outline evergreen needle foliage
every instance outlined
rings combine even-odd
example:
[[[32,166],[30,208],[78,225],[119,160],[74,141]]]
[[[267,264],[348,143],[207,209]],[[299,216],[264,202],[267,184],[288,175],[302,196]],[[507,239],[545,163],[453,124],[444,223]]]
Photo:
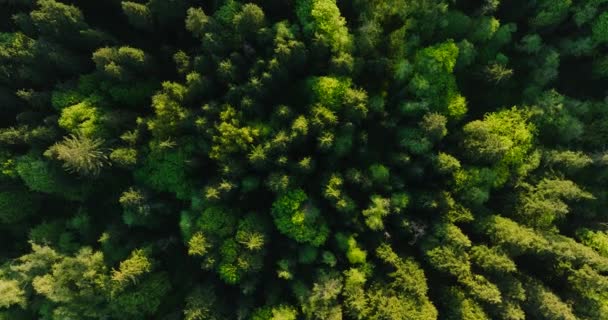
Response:
[[[220,0],[208,1],[186,0],[0,0],[0,320],[228,320],[522,320],[529,319],[608,320],[608,88],[608,0]]]

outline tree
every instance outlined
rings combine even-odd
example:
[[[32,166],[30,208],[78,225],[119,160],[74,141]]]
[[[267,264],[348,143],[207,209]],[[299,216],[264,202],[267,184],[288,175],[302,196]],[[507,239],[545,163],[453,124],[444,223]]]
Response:
[[[45,156],[65,162],[62,165],[68,172],[73,172],[85,175],[95,176],[99,174],[101,170],[107,163],[107,158],[101,147],[105,141],[99,139],[94,139],[81,134],[77,135],[72,135],[65,137],[63,141],[52,146],[45,152]]]
[[[209,18],[204,12],[201,8],[192,7],[188,9],[187,13],[186,22],[186,29],[192,33],[195,37],[201,38],[204,34],[204,30],[205,26],[209,23]]]
[[[417,52],[414,61],[414,74],[409,84],[410,91],[416,96],[429,102],[432,110],[445,114],[452,118],[461,118],[467,111],[465,98],[458,94],[455,79],[452,73],[454,69],[458,55],[459,49],[453,41],[447,42],[423,49]]]
[[[532,150],[535,126],[527,121],[528,116],[525,110],[516,108],[512,108],[495,113],[487,114],[483,120],[476,120],[469,123],[463,127],[464,135],[464,147],[468,154],[472,159],[506,166],[515,170],[519,169],[525,163],[527,154]]]
[[[545,318],[564,319],[564,320],[577,319],[569,305],[565,303],[556,295],[541,284],[535,281],[529,281],[526,287],[526,291],[528,297],[526,305],[527,313],[536,316]]]
[[[569,180],[551,179],[544,178],[535,186],[528,186],[527,191],[521,196],[518,211],[522,221],[526,224],[538,228],[550,228],[555,220],[564,218],[570,211],[568,206],[563,200],[577,201],[595,199],[592,194],[581,189],[573,182]]]
[[[362,211],[362,213],[365,218],[365,222],[368,227],[372,230],[377,231],[384,229],[384,224],[382,219],[391,213],[389,208],[390,204],[390,200],[382,197],[378,195],[373,195],[370,199],[371,202],[368,208]]]
[[[121,1],[122,10],[127,17],[130,23],[135,27],[143,30],[147,30],[151,29],[152,23],[152,17],[151,13],[149,9],[146,5],[134,2],[128,1]]]
[[[92,137],[95,136],[104,136],[104,131],[102,122],[102,112],[99,107],[96,106],[97,99],[85,99],[85,100],[61,110],[61,115],[58,121],[59,126],[74,134],[80,134]]]
[[[0,223],[8,225],[17,223],[26,219],[36,213],[40,206],[39,201],[36,196],[23,187],[16,187],[4,191],[0,191]]]
[[[191,183],[189,183],[189,168],[188,163],[192,155],[194,146],[188,143],[174,150],[161,148],[161,144],[157,142],[151,142],[151,150],[147,155],[142,166],[136,169],[134,173],[136,179],[145,185],[155,190],[173,192],[179,198],[188,198],[192,190]]]
[[[89,187],[85,186],[80,186],[70,181],[41,157],[32,154],[28,154],[18,158],[17,161],[16,169],[20,177],[28,188],[32,191],[58,195],[70,200],[82,200],[86,197]]]
[[[341,233],[337,233],[335,237],[339,247],[346,252],[346,256],[348,260],[351,264],[362,264],[366,262],[367,252],[360,247],[357,242],[354,235],[347,236],[347,235]]]
[[[572,2],[568,0],[560,0],[556,2],[546,1],[540,1],[536,12],[536,16],[531,19],[531,23],[535,26],[540,27],[546,27],[558,24],[565,19],[568,13],[570,6]]]
[[[467,297],[463,291],[455,287],[450,288],[444,293],[445,297],[445,303],[447,311],[447,315],[446,319],[461,319],[465,320],[482,319],[490,319],[484,310],[482,306],[473,299]]]
[[[34,26],[41,35],[49,37],[54,40],[66,43],[79,37],[80,32],[88,28],[83,15],[77,7],[52,0],[37,0],[38,8],[30,13],[31,20]]]
[[[595,250],[601,255],[608,258],[608,233],[601,231],[595,231],[583,228],[577,231],[577,236],[581,241],[585,245]]]
[[[277,198],[272,205],[272,213],[276,227],[278,228],[280,232],[298,242],[303,243],[309,243],[314,246],[319,246],[325,242],[329,233],[329,229],[325,223],[318,209],[312,204],[303,190],[298,189],[288,191]]]
[[[247,3],[241,8],[241,12],[235,15],[233,22],[240,34],[245,35],[250,34],[254,34],[266,24],[263,10],[258,6],[251,3]]]
[[[143,249],[138,249],[133,251],[128,259],[121,262],[118,270],[113,270],[112,272],[111,279],[117,291],[119,291],[130,284],[136,284],[142,275],[151,271],[152,263]]]
[[[311,91],[315,101],[319,103],[321,106],[326,107],[335,112],[339,111],[343,108],[344,97],[350,85],[350,80],[346,78],[322,77],[317,77],[310,80]]]
[[[593,38],[597,43],[601,44],[607,42],[608,42],[608,14],[605,12],[598,16],[596,20],[593,24],[592,29]]]
[[[315,283],[309,295],[305,298],[305,302],[302,307],[304,315],[307,319],[320,319],[337,320],[342,319],[342,309],[339,303],[339,297],[343,287],[341,277],[337,276],[333,276],[328,274],[329,275],[323,275]]]
[[[350,51],[352,40],[347,28],[345,19],[341,16],[340,11],[334,0],[298,0],[296,3],[296,13],[305,33],[310,37],[315,40],[330,48],[333,53],[346,52]]]
[[[93,54],[92,58],[96,65],[98,71],[109,77],[123,81],[127,81],[133,79],[136,74],[146,71],[150,63],[150,58],[140,49],[124,46],[117,48],[115,47],[106,47],[96,50]]]
[[[375,283],[365,288],[367,280],[362,272],[357,269],[351,269],[345,272],[346,279],[344,287],[347,311],[355,319],[431,319],[436,319],[438,315],[435,308],[427,297],[427,289],[426,278],[420,266],[410,259],[402,260],[388,245],[384,244],[377,248],[376,255],[393,270],[389,275],[391,281],[387,283]]]

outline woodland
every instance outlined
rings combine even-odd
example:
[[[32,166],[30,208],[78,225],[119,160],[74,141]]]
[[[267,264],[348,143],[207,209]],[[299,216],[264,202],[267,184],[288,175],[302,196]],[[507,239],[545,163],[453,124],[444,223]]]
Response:
[[[608,0],[103,0],[0,0],[0,320],[225,320],[435,320],[608,319]]]

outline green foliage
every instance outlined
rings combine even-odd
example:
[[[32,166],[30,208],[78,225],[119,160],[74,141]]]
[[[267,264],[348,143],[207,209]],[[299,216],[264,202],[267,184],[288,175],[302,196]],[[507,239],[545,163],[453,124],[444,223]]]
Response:
[[[577,231],[577,235],[581,242],[587,246],[594,249],[601,255],[608,258],[608,235],[606,232],[598,231],[594,231],[584,228]]]
[[[101,148],[104,142],[102,139],[94,139],[80,134],[78,135],[72,135],[65,137],[63,141],[55,144],[48,149],[43,155],[63,162],[63,167],[69,172],[73,172],[85,175],[97,176],[106,163],[107,158]]]
[[[593,37],[594,40],[599,43],[603,43],[608,42],[608,13],[604,12],[604,13],[597,17],[597,18],[592,27]]]
[[[40,206],[38,200],[35,195],[27,191],[25,188],[21,187],[0,191],[0,223],[5,224],[14,224],[27,218],[36,213]]]
[[[463,117],[467,110],[465,98],[458,94],[455,79],[452,73],[455,66],[459,51],[459,49],[453,41],[449,41],[441,44],[423,49],[417,52],[414,62],[414,75],[409,84],[410,91],[419,98],[427,100],[431,106],[432,110],[445,114],[450,117],[457,119]]]
[[[372,230],[377,231],[384,229],[384,225],[383,218],[390,214],[390,200],[382,197],[378,195],[373,195],[370,199],[371,202],[368,208],[362,211],[363,216],[365,217],[365,222],[368,227]]]
[[[140,283],[135,291],[131,292],[127,292],[120,294],[111,302],[110,309],[114,316],[118,318],[124,318],[129,317],[135,319],[144,319],[154,315],[162,304],[171,288],[169,281],[164,274],[155,274]]]
[[[446,292],[446,303],[447,315],[446,319],[461,319],[465,320],[482,319],[490,319],[480,304],[473,299],[466,296],[464,292],[456,288],[450,288],[448,292]]]
[[[527,191],[521,197],[518,211],[525,224],[538,228],[549,228],[556,219],[564,218],[570,211],[568,206],[563,200],[575,201],[576,200],[586,200],[595,199],[592,194],[581,189],[574,183],[568,180],[550,179],[545,178],[536,186],[529,186]]]
[[[87,26],[82,13],[77,7],[52,0],[38,0],[37,2],[38,8],[30,13],[32,23],[37,30],[43,35],[56,39],[61,39],[67,36],[74,36],[74,34],[80,32]]]
[[[346,26],[346,20],[341,16],[340,11],[334,0],[298,0],[296,3],[296,13],[305,33],[310,37],[328,47],[335,53],[350,50],[352,40],[350,35]]]
[[[531,23],[536,26],[541,27],[547,27],[556,24],[560,22],[565,18],[568,13],[568,10],[572,3],[572,0],[567,0],[549,1],[545,0],[539,2],[538,6],[539,6],[537,15],[531,19]]]
[[[315,101],[319,103],[321,106],[326,107],[335,112],[342,109],[344,97],[348,89],[351,84],[349,79],[345,78],[323,77],[310,79],[311,90]]]
[[[96,50],[93,54],[92,59],[95,63],[97,70],[101,72],[106,76],[120,80],[130,80],[138,72],[145,71],[149,63],[149,59],[142,50],[126,46],[117,48],[113,47],[106,47]]]
[[[287,192],[276,199],[272,205],[272,214],[276,226],[280,232],[298,242],[303,243],[309,243],[314,246],[319,246],[325,242],[329,233],[329,229],[320,215],[319,209],[315,208],[304,191],[300,189],[296,189]]]
[[[20,286],[18,281],[14,280],[10,280],[6,281],[0,281],[0,308],[7,308],[14,305],[18,305],[23,308],[27,307],[26,306],[26,301],[25,293]]]
[[[152,97],[152,106],[156,115],[147,122],[149,130],[159,138],[165,138],[176,133],[180,127],[184,125],[185,119],[189,116],[189,112],[181,106],[186,94],[186,88],[180,84],[168,82],[164,82],[162,85],[162,90]]]
[[[109,156],[110,160],[114,163],[120,166],[125,167],[130,167],[134,166],[137,162],[137,150],[132,148],[117,148],[112,151]]]
[[[379,258],[390,266],[394,271],[389,274],[391,282],[384,284],[375,284],[365,289],[366,277],[359,269],[350,269],[345,273],[346,277],[344,287],[347,311],[354,319],[437,319],[437,311],[426,295],[428,290],[424,273],[416,263],[411,260],[403,260],[385,243],[376,250]]]
[[[473,159],[507,166],[516,170],[523,165],[526,160],[527,153],[531,150],[533,141],[534,126],[527,122],[527,116],[525,110],[516,108],[512,108],[495,113],[487,114],[483,120],[476,120],[465,125],[463,129],[465,134],[464,143],[465,149]]]
[[[390,176],[390,172],[388,168],[380,164],[375,164],[369,167],[370,174],[370,179],[376,184],[380,185],[384,185],[388,183],[389,181]]]
[[[152,17],[151,13],[149,9],[146,5],[134,2],[128,1],[121,1],[122,10],[127,17],[130,24],[137,28],[145,30],[151,28],[152,21]]]
[[[343,234],[339,233],[335,236],[337,241],[342,250],[346,251],[346,256],[348,260],[351,264],[362,264],[366,262],[367,252],[359,247],[354,235],[347,236]]]
[[[79,133],[88,136],[98,136],[103,134],[102,127],[102,115],[100,109],[94,106],[95,99],[88,99],[73,105],[62,109],[60,117],[58,121],[59,126],[74,134],[78,134]]]
[[[59,172],[41,158],[31,154],[28,154],[17,159],[16,169],[20,177],[31,191],[41,192],[51,194],[58,194],[70,200],[81,200],[85,195],[86,190],[70,184]]]
[[[571,320],[577,319],[573,313],[571,307],[560,299],[558,296],[537,282],[532,282],[527,285],[526,291],[528,296],[527,303],[527,308],[530,314],[538,317]]]
[[[151,271],[152,264],[146,254],[144,250],[139,249],[133,251],[130,257],[126,260],[121,262],[118,270],[113,270],[112,272],[111,279],[116,285],[119,288],[123,287],[130,283],[136,283],[140,276]]]
[[[608,236],[606,230],[608,108],[606,97],[608,26],[608,0],[464,1],[426,0],[332,0],[258,1],[116,0],[108,1],[0,0],[0,243],[0,319],[85,320],[118,319],[394,320],[473,319],[605,319],[608,312]]]
[[[159,143],[151,143],[151,151],[147,156],[142,166],[138,168],[134,173],[136,179],[154,190],[174,192],[178,198],[188,198],[192,192],[188,170],[188,164],[192,151],[192,145],[186,145],[179,147],[175,150],[169,149],[162,149]]]

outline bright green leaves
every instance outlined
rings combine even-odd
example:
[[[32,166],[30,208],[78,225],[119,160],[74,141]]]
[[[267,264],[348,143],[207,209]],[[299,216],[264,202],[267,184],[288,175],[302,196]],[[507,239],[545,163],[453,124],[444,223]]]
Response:
[[[211,148],[210,157],[213,159],[227,159],[230,154],[241,152],[247,152],[252,146],[255,140],[260,133],[257,128],[246,126],[242,126],[240,119],[241,113],[227,104],[220,115],[220,122],[215,127],[217,134],[213,136],[213,144]]]
[[[328,108],[335,112],[339,111],[342,107],[343,99],[347,89],[350,87],[351,83],[350,79],[346,78],[339,78],[325,76],[321,77],[312,78],[311,83],[311,88],[314,99],[316,101],[323,106]]]
[[[204,209],[196,222],[196,226],[205,234],[221,238],[229,237],[234,232],[235,222],[234,214],[225,208],[216,206],[212,206]]]
[[[267,226],[265,220],[257,214],[249,214],[239,219],[237,213],[224,206],[211,206],[204,203],[195,206],[194,210],[203,210],[197,217],[195,211],[186,211],[182,220],[191,219],[191,221],[182,223],[183,232],[187,243],[189,255],[202,258],[201,267],[205,269],[215,269],[221,279],[228,284],[241,284],[243,289],[256,280],[251,276],[262,268],[267,239]]]
[[[30,16],[34,25],[42,35],[48,36],[57,39],[62,39],[67,40],[66,37],[73,37],[88,27],[81,12],[77,7],[52,0],[38,0],[37,3],[39,7],[38,9],[31,12]]]
[[[187,30],[191,32],[194,36],[199,38],[203,36],[205,27],[209,21],[209,19],[205,13],[201,8],[195,8],[193,7],[188,9],[185,24]]]
[[[345,252],[348,260],[351,264],[363,264],[366,262],[367,252],[360,247],[357,242],[354,235],[349,236],[342,233],[338,233],[335,237],[339,247]]]
[[[280,305],[272,308],[267,307],[258,309],[254,312],[252,316],[252,320],[296,320],[298,315],[298,311],[295,307],[288,305]]]
[[[555,263],[560,263],[560,261],[566,261],[576,265],[588,264],[599,270],[608,270],[608,259],[600,255],[592,249],[569,238],[561,235],[543,232],[539,232],[527,227],[522,226],[510,219],[494,215],[480,220],[476,223],[478,228],[489,237],[492,243],[500,246],[506,249],[511,256],[515,256],[523,254],[533,254],[538,256],[538,258],[549,257]]]
[[[143,4],[135,2],[127,1],[122,1],[121,6],[124,13],[127,17],[130,24],[139,29],[146,30],[151,29],[152,23],[152,17],[151,12],[147,6]]]
[[[384,229],[384,225],[383,218],[391,213],[390,208],[390,200],[382,197],[378,195],[373,195],[370,199],[371,202],[368,208],[362,211],[362,213],[365,218],[365,222],[368,227],[372,230],[379,231]]]
[[[324,194],[325,198],[332,202],[333,206],[340,212],[352,212],[356,207],[356,206],[352,198],[351,198],[345,193],[343,185],[344,182],[341,176],[335,174],[330,177],[328,182],[325,187]]]
[[[111,273],[105,263],[103,254],[84,247],[72,256],[64,256],[49,247],[32,244],[33,252],[23,256],[6,269],[0,271],[0,301],[8,305],[26,303],[20,299],[25,295],[37,294],[45,305],[46,312],[52,313],[56,319],[76,318],[97,319],[109,316],[113,318],[122,319],[126,317],[141,319],[154,313],[160,304],[161,299],[166,293],[170,286],[164,274],[152,273],[152,262],[143,250],[134,250],[129,258],[120,263],[119,269]],[[10,300],[4,301],[3,294],[11,292],[15,294]],[[11,275],[14,280],[4,281],[5,275]],[[14,291],[15,281],[22,290]]]
[[[233,22],[235,25],[237,30],[243,35],[247,35],[254,34],[266,24],[265,19],[265,15],[261,8],[257,5],[252,3],[245,3],[242,8],[240,12],[234,16]]]
[[[446,304],[446,319],[453,320],[459,319],[460,320],[488,320],[490,319],[480,304],[466,295],[464,291],[454,287],[451,287],[445,294],[445,299],[444,304]]]
[[[481,268],[488,271],[493,272],[500,273],[504,273],[504,274],[516,271],[516,266],[514,262],[503,252],[497,247],[490,248],[486,246],[483,245],[479,246],[473,246],[470,251],[471,257],[475,264]]]
[[[464,142],[464,146],[470,157],[475,160],[483,162],[495,163],[506,166],[515,170],[515,172],[523,166],[527,159],[527,157],[532,148],[535,128],[532,124],[528,122],[528,113],[523,109],[513,108],[485,115],[484,120],[476,120],[465,125],[463,129],[465,135]]]
[[[339,77],[322,76],[322,77],[311,77],[308,82],[311,92],[312,105],[310,119],[313,126],[322,128],[335,125],[342,119],[355,122],[359,122],[365,119],[368,113],[368,99],[367,92],[361,89],[353,88],[351,78]],[[341,149],[337,145],[336,149]]]
[[[433,46],[425,48],[417,52],[414,62],[414,75],[409,84],[409,88],[412,93],[418,97],[427,101],[430,105],[431,110],[442,113],[451,118],[458,119],[462,117],[466,112],[466,100],[458,93],[455,78],[452,73],[458,56],[459,50],[454,42],[450,41]]]
[[[352,40],[347,28],[345,19],[340,14],[339,8],[337,6],[335,0],[298,0],[296,3],[296,12],[304,31],[307,34],[315,40],[330,48],[333,53],[349,52]]]
[[[386,319],[395,320],[399,319],[416,320],[436,319],[438,315],[436,309],[427,296],[428,289],[424,272],[417,263],[410,259],[402,259],[388,244],[383,244],[376,249],[377,257],[390,267],[391,271],[388,275],[391,281],[385,282],[373,282],[366,287],[367,280],[365,274],[358,269],[351,269],[345,272],[344,296],[348,314],[355,319],[371,319],[375,320]]]
[[[605,1],[537,0],[518,11],[507,1],[487,0],[474,4],[441,0],[353,0],[237,1],[140,0],[102,2],[0,0],[8,9],[0,17],[0,115],[0,240],[7,243],[0,260],[21,253],[25,239],[58,247],[40,247],[0,268],[0,308],[0,318],[83,319],[144,319],[153,318],[286,320],[299,318],[388,320],[565,318],[600,319],[607,311],[608,236],[602,229],[608,156],[604,149],[607,121],[600,81],[608,72]],[[90,28],[85,21],[115,34],[111,38]],[[175,245],[178,222],[184,243]],[[504,207],[507,219],[490,213]],[[105,254],[90,249],[89,245],[102,247]],[[40,204],[49,205],[41,217]],[[504,110],[513,105],[532,106]]]
[[[185,96],[187,92],[185,87],[177,83],[171,82],[164,82],[160,91],[152,97],[152,106],[156,115],[147,121],[148,128],[156,137],[164,138],[176,135],[185,124],[186,119],[190,116],[190,112],[182,106]]]
[[[527,299],[526,304],[527,314],[542,318],[549,319],[577,320],[577,318],[573,313],[571,306],[564,302],[554,293],[537,281],[529,281],[526,286]]]
[[[118,270],[112,270],[111,280],[116,284],[117,288],[122,288],[131,283],[132,284],[137,283],[142,275],[151,271],[152,267],[152,263],[144,250],[139,249],[132,252],[130,257],[126,260],[121,262]]]
[[[583,190],[573,182],[569,180],[553,179],[544,178],[535,186],[525,185],[527,190],[523,192],[519,201],[518,212],[518,216],[523,223],[529,226],[542,229],[550,229],[555,221],[555,220],[562,219],[569,213],[570,209],[564,200],[573,201],[590,200],[595,198],[592,194]]]
[[[314,246],[319,246],[325,242],[329,233],[329,229],[319,211],[310,201],[304,191],[300,189],[296,189],[287,192],[279,196],[272,205],[272,213],[275,224],[279,231],[288,237],[300,243],[308,243]]]
[[[608,233],[601,231],[595,231],[584,228],[577,231],[577,236],[583,244],[593,249],[603,256],[608,258]]]
[[[499,304],[502,300],[501,293],[495,284],[482,275],[474,273],[471,263],[471,259],[469,252],[472,244],[469,238],[455,225],[449,223],[437,225],[434,230],[433,237],[428,239],[426,245],[428,248],[425,253],[430,263],[438,270],[450,274],[475,297],[481,301],[491,304]],[[485,261],[482,259],[489,259],[491,251],[480,249],[473,250],[473,254],[475,258],[481,265],[485,266]],[[498,259],[497,254],[491,257]],[[505,257],[500,257],[504,259],[509,260]]]
[[[67,131],[75,134],[79,133],[88,136],[98,136],[103,135],[102,114],[99,108],[95,106],[96,99],[86,99],[71,106],[62,109],[58,124]]]
[[[149,58],[142,50],[125,46],[117,48],[113,47],[112,48],[108,47],[101,48],[94,52],[92,58],[96,65],[98,71],[109,77],[119,80],[126,81],[133,79],[133,76],[144,71],[149,67]]]
[[[8,308],[14,305],[18,305],[23,308],[25,308],[27,302],[24,290],[20,286],[19,282],[15,280],[0,280],[0,308]]]
[[[318,319],[337,320],[342,319],[342,307],[339,302],[340,295],[343,287],[342,278],[335,274],[323,274],[318,278],[309,294],[305,298],[302,308],[303,313],[306,319]]]

